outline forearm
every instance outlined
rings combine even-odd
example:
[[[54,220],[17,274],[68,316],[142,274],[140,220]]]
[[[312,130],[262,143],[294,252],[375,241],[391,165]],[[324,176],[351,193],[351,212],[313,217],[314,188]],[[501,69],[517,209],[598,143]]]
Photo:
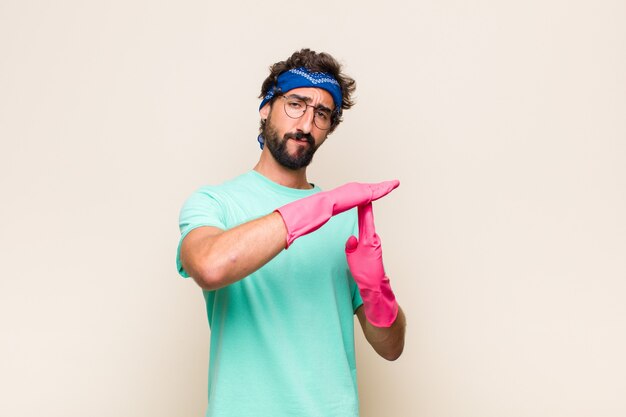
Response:
[[[357,314],[366,339],[369,343],[379,355],[388,360],[393,361],[400,357],[404,347],[406,323],[405,315],[400,307],[398,307],[398,314],[396,319],[390,327],[377,327],[371,324],[365,317],[364,309],[362,307],[357,310]]]
[[[244,223],[234,228],[209,235],[200,230],[197,235],[193,235],[197,229],[193,231],[186,237],[181,250],[182,263],[185,269],[203,289],[214,290],[231,284],[244,278],[260,268],[272,259],[285,248],[286,230],[284,223],[279,213],[274,212],[268,215],[252,221]]]
[[[300,236],[313,232],[323,225],[333,216],[360,205],[369,203],[386,195],[399,185],[399,181],[387,181],[374,184],[350,183],[329,191],[317,193],[284,205],[269,215],[240,225],[226,231],[213,227],[202,227],[193,230],[185,237],[181,250],[181,259],[184,269],[203,288],[211,290],[220,288],[242,279],[263,266]]]

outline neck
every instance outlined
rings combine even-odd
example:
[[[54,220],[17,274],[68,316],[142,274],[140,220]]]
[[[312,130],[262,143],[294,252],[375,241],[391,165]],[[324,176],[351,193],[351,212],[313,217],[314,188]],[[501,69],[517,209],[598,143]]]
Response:
[[[283,186],[298,189],[308,189],[312,188],[306,177],[306,167],[296,170],[289,169],[279,164],[272,156],[267,148],[263,148],[260,159],[253,169],[272,181]]]

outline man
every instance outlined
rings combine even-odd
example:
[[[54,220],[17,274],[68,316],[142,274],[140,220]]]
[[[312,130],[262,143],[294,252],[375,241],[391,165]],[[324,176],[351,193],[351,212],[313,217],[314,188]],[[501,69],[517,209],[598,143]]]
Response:
[[[183,277],[192,277],[203,290],[211,329],[208,416],[225,417],[294,417],[358,417],[358,400],[354,351],[353,314],[357,315],[367,340],[380,355],[394,361],[403,350],[405,321],[384,272],[380,241],[374,230],[372,202],[398,187],[398,181],[369,184],[352,183],[324,192],[307,180],[306,169],[316,151],[341,121],[342,111],[351,107],[356,82],[342,73],[338,62],[328,54],[302,49],[284,61],[274,64],[262,86],[260,158],[253,170],[221,185],[201,188],[187,200],[180,214],[181,239],[177,256],[178,270]],[[357,229],[357,211],[359,240],[352,235]]]

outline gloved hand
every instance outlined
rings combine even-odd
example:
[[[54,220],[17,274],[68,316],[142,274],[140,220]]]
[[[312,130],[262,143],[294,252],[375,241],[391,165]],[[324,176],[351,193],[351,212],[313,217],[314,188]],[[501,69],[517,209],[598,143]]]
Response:
[[[358,207],[359,239],[353,236],[347,240],[345,249],[348,264],[362,297],[367,320],[376,327],[390,327],[396,319],[398,312],[398,305],[383,266],[381,242],[375,230],[372,203]]]
[[[388,194],[399,185],[398,179],[374,184],[364,183],[349,183],[329,191],[320,192],[288,204],[277,209],[282,217],[287,229],[286,248],[298,237],[315,231],[328,221],[331,217],[355,207],[372,202]]]

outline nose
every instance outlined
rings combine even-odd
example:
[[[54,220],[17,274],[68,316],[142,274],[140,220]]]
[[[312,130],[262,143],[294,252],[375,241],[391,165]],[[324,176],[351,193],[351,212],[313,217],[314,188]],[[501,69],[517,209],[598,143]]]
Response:
[[[307,106],[305,111],[303,115],[299,119],[299,126],[303,133],[307,134],[311,132],[314,122],[314,116],[315,108],[312,106]],[[309,108],[311,110],[309,113]]]

